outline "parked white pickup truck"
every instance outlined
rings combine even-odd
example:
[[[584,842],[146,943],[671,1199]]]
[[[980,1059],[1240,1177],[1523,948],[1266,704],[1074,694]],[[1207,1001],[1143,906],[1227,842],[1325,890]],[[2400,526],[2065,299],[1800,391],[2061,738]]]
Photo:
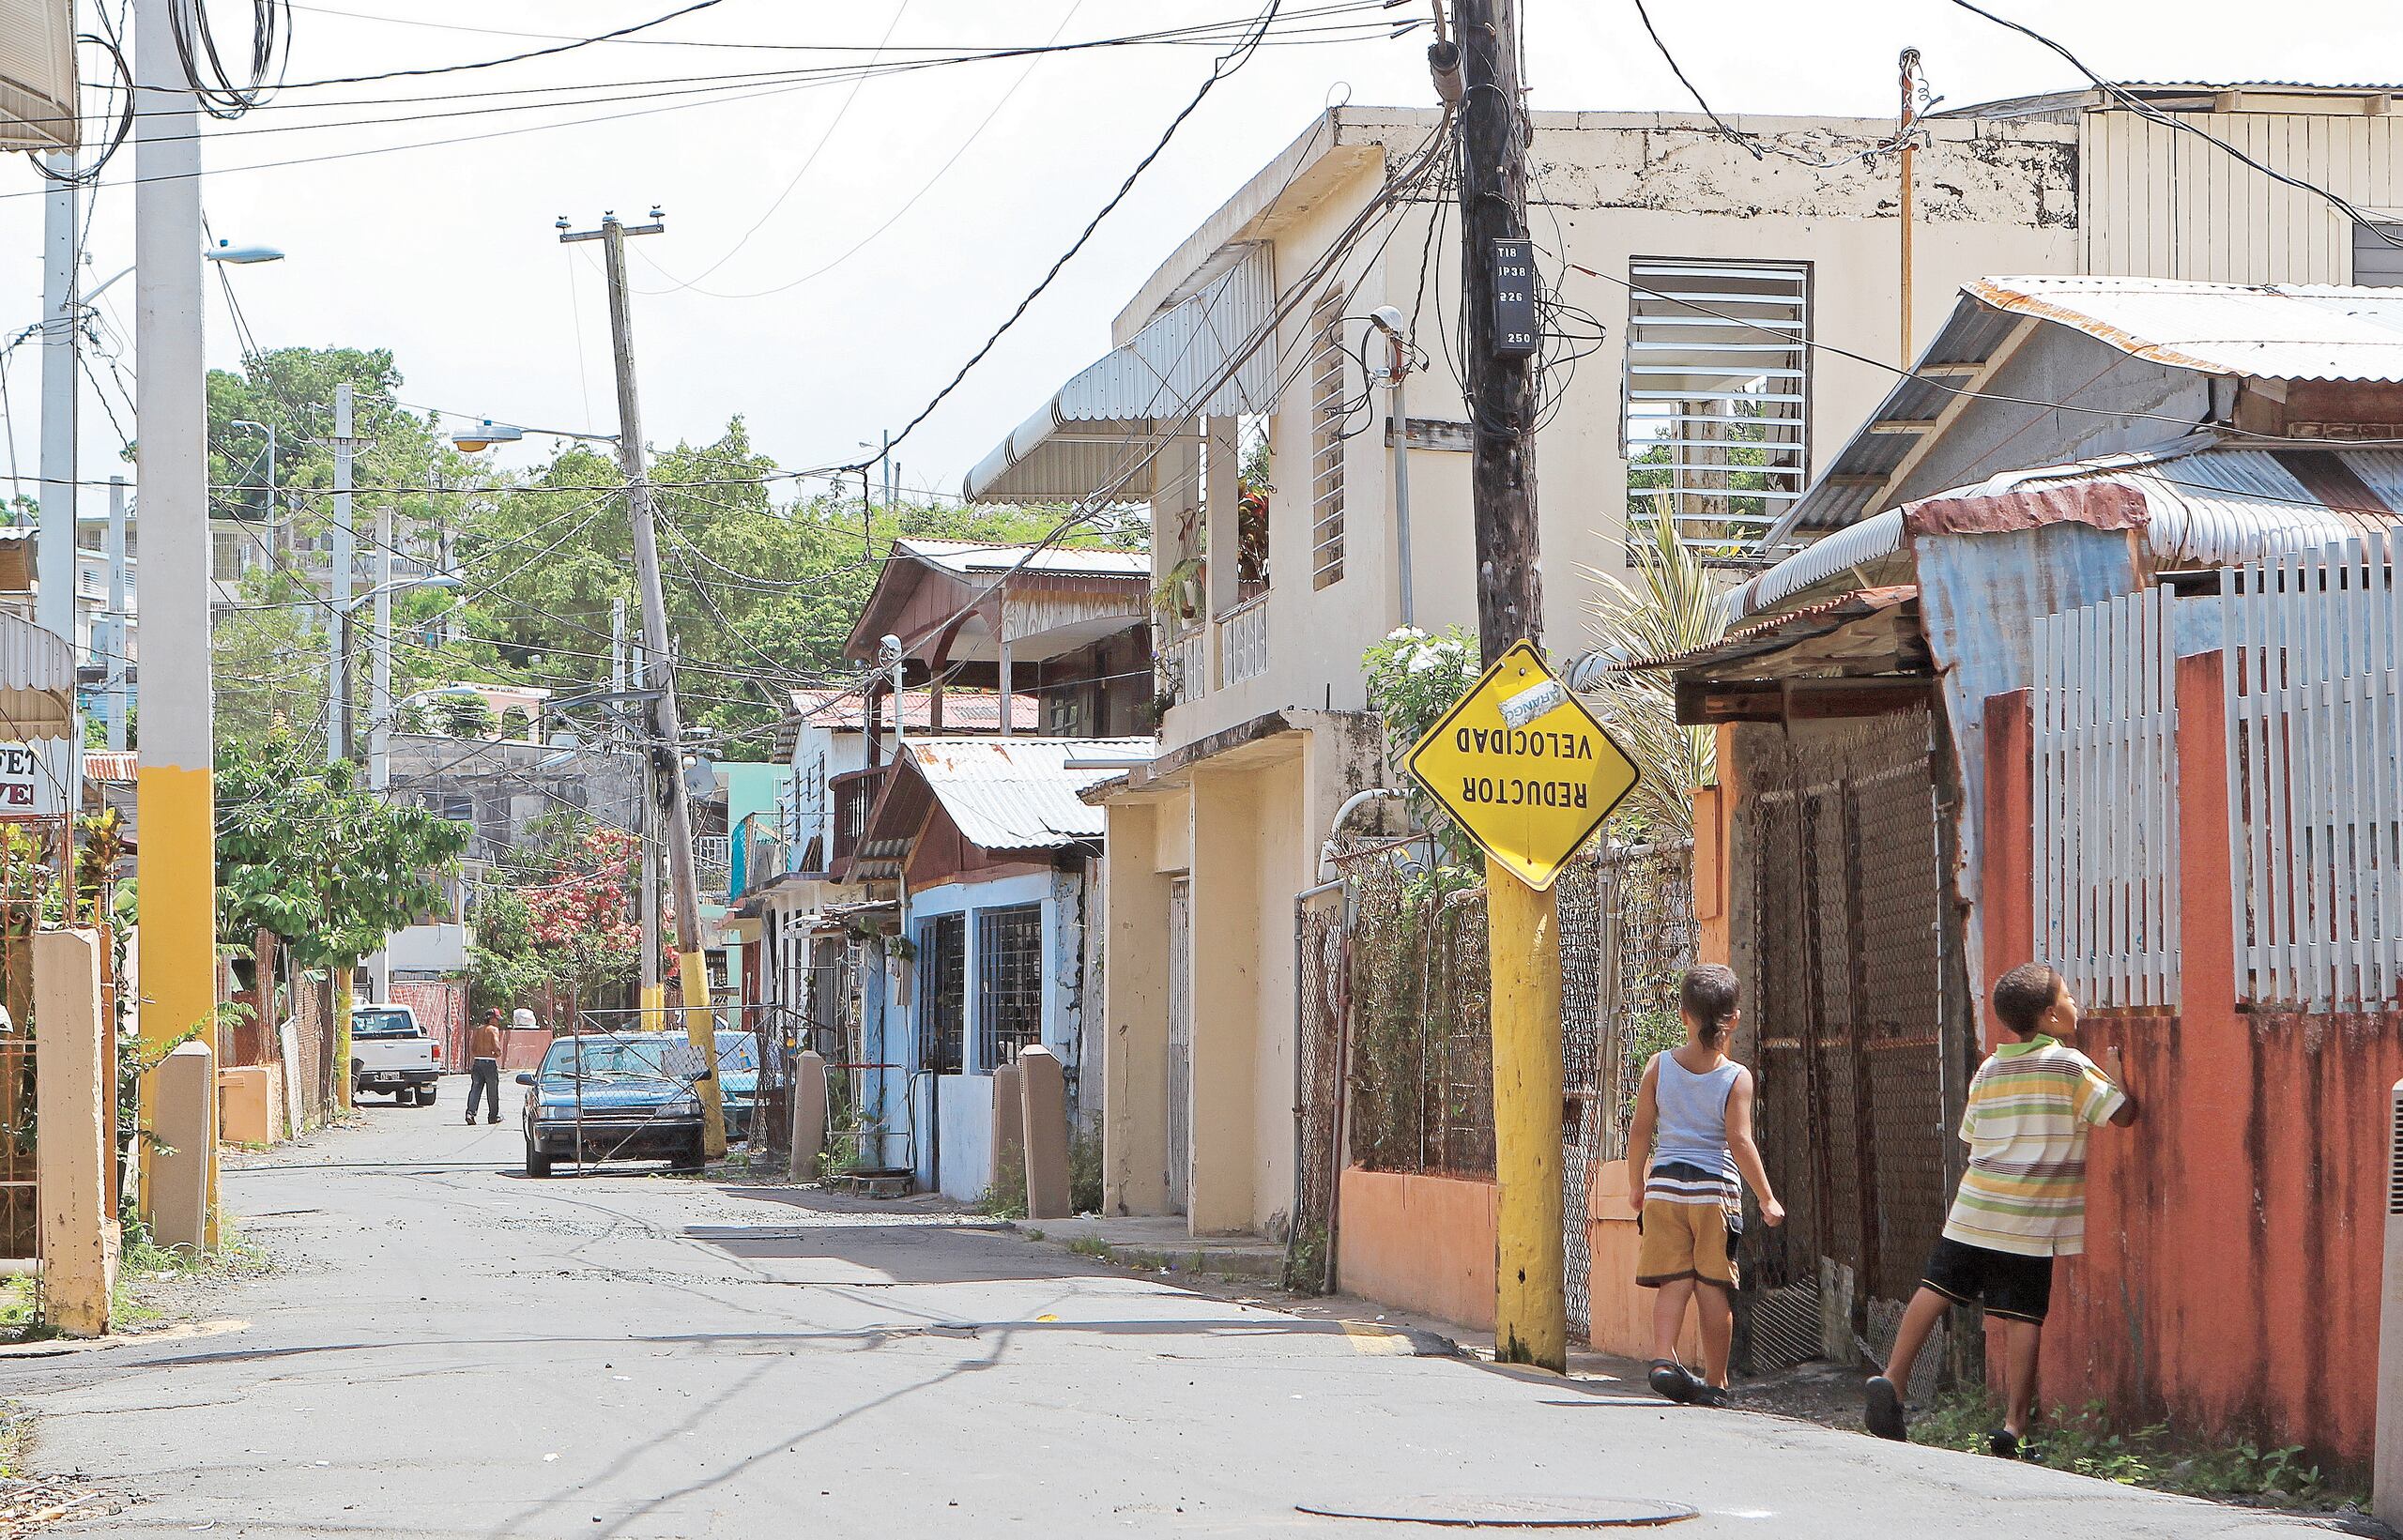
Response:
[[[353,1096],[371,1090],[390,1092],[396,1105],[432,1105],[436,1102],[441,1067],[440,1045],[423,1031],[406,1004],[359,1004],[353,1008],[351,1074]]]

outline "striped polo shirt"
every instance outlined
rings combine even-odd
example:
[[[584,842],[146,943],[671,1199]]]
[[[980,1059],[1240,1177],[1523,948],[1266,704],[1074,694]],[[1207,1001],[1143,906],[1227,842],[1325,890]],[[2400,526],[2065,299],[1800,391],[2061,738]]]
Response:
[[[1970,1082],[1960,1136],[1970,1148],[1968,1163],[1943,1231],[1944,1237],[1982,1249],[2031,1256],[2076,1255],[2083,1251],[2087,1140],[2089,1128],[2108,1121],[2127,1100],[2087,1056],[2047,1035],[2004,1044],[1981,1065]]]

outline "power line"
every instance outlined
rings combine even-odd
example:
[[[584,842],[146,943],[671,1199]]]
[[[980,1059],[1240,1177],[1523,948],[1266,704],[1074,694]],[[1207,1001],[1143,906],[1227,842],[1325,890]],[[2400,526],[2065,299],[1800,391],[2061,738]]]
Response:
[[[1220,82],[1249,61],[1277,15],[1282,0],[1269,0],[1251,33],[1232,53],[1221,55],[1197,91],[1170,122],[1153,147],[1140,160],[1116,191],[1009,314],[944,385],[885,443],[882,452],[887,455],[925,421],[992,350],[1092,237],[1108,216],[1119,206],[1149,167],[1156,161],[1182,127]],[[871,462],[862,461],[841,468],[864,471]]]

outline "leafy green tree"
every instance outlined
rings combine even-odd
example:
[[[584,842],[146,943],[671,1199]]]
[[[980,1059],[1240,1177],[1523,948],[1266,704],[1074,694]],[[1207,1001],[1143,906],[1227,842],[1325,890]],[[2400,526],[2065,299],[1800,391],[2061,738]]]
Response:
[[[321,746],[279,723],[258,736],[221,740],[216,761],[218,934],[222,943],[249,947],[262,931],[275,938],[304,967],[331,968],[337,982],[338,1066],[349,1064],[350,968],[396,931],[441,907],[443,878],[452,874],[471,837],[467,827],[421,809],[391,803],[355,785],[355,766],[325,761]]]

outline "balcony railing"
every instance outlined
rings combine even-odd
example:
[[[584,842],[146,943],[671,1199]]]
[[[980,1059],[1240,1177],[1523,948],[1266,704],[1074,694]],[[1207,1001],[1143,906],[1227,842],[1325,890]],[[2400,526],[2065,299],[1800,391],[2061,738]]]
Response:
[[[727,835],[696,836],[694,844],[696,877],[697,884],[704,893],[725,894],[729,892],[730,859],[730,841]]]
[[[1194,629],[1163,644],[1163,670],[1169,692],[1178,702],[1196,700],[1207,692],[1208,684],[1208,630],[1197,625]]]
[[[1216,621],[1220,688],[1227,688],[1264,672],[1268,666],[1269,651],[1267,593],[1260,593],[1220,615]]]
[[[834,839],[828,871],[839,881],[847,878],[868,816],[882,787],[890,767],[880,767],[831,777],[827,784],[834,806]]]

